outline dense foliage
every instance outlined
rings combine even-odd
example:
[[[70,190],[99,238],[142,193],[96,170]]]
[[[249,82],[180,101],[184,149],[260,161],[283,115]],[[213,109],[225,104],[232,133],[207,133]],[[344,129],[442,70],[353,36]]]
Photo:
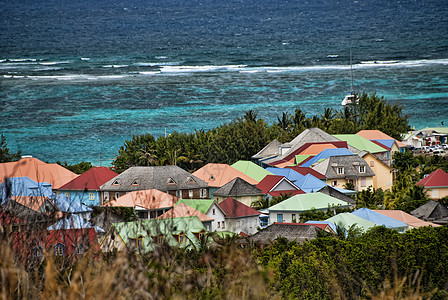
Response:
[[[258,251],[256,255],[261,265],[266,266],[274,275],[270,280],[271,286],[281,292],[284,298],[293,299],[354,299],[365,298],[372,294],[379,294],[384,287],[383,283],[387,280],[397,283],[398,279],[406,278],[403,288],[405,294],[417,289],[419,284],[420,292],[433,295],[433,299],[446,299],[448,295],[448,269],[445,264],[448,259],[448,247],[445,242],[448,238],[448,227],[435,228],[427,227],[416,229],[402,234],[384,227],[375,227],[365,234],[354,236],[348,239],[340,239],[336,237],[322,237],[311,241],[302,245],[281,239],[270,247]]]
[[[77,164],[69,165],[66,161],[64,162],[57,161],[57,165],[58,164],[73,172],[77,174],[82,174],[91,168],[93,168],[93,166],[91,162],[84,162],[84,161]]]
[[[245,115],[227,124],[221,125],[209,131],[199,130],[189,134],[175,132],[168,136],[156,138],[149,134],[134,136],[118,149],[118,154],[113,163],[119,173],[132,166],[146,166],[175,164],[192,172],[207,163],[221,163],[232,164],[239,160],[248,160],[274,139],[284,142],[290,141],[305,129],[317,127],[331,134],[346,134],[355,133],[363,129],[378,129],[395,138],[409,129],[407,116],[402,116],[402,108],[397,104],[391,104],[375,94],[369,95],[364,93],[359,96],[359,105],[348,105],[339,111],[329,108],[325,108],[322,114],[309,117],[298,107],[292,114],[285,112],[278,116],[276,123],[269,125],[262,119],[257,119],[257,113],[253,111],[247,111]]]
[[[16,153],[10,153],[10,150],[7,145],[6,138],[3,134],[1,134],[0,141],[0,163],[10,162],[19,160],[21,157],[21,151],[19,151]]]

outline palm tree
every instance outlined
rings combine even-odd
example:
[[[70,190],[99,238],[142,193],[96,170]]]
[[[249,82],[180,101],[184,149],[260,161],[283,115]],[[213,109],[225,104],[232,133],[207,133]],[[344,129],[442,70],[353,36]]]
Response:
[[[322,124],[323,128],[323,130],[328,131],[329,127],[330,127],[331,123],[335,116],[335,113],[333,109],[331,108],[326,108],[324,109],[324,113],[323,115],[319,113],[319,114],[321,117]]]
[[[243,118],[248,122],[256,122],[257,116],[258,114],[259,113],[253,110],[249,110],[245,112],[245,114]]]
[[[278,115],[277,117],[278,121],[277,125],[283,129],[283,130],[287,130],[289,129],[291,125],[291,121],[290,116],[286,113],[284,112],[283,111],[281,119]]]
[[[294,115],[291,116],[293,123],[296,128],[300,128],[304,127],[305,123],[305,113],[300,110],[299,108],[295,110]]]

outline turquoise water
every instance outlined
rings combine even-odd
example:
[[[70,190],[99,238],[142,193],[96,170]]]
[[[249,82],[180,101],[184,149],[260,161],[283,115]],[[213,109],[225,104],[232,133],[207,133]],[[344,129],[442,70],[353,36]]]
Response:
[[[254,110],[271,124],[283,112],[300,108],[310,116],[322,112],[325,107],[340,109],[340,102],[350,90],[350,50],[352,54],[355,90],[375,93],[391,101],[399,101],[413,126],[417,128],[448,124],[448,6],[446,1],[415,1],[409,2],[369,1],[250,1],[246,0],[219,2],[215,0],[201,1],[75,1],[43,2],[28,0],[17,2],[0,0],[0,128],[12,149],[52,162],[59,160],[74,163],[84,160],[98,162],[100,155],[110,161],[124,141],[134,134],[152,133],[157,136],[174,131],[191,132],[195,129],[210,129],[241,116],[248,110]],[[349,10],[354,18],[346,17]]]

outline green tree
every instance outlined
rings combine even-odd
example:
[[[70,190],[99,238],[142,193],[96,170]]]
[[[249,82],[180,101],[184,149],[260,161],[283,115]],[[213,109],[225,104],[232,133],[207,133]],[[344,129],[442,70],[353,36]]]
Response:
[[[92,168],[93,168],[93,166],[91,162],[85,162],[83,161],[77,164],[73,164],[71,165],[66,162],[66,161],[62,163],[59,161],[57,161],[57,165],[58,164],[73,172],[77,174],[81,174]]]
[[[358,192],[356,196],[356,205],[358,208],[361,207],[365,207],[371,209],[377,209],[382,207],[384,202],[384,193],[382,189],[381,188],[377,189],[373,188],[370,186],[366,189]]]
[[[16,153],[10,153],[10,150],[7,145],[6,138],[3,134],[1,134],[0,141],[0,163],[9,162],[20,160],[21,156],[21,151],[19,151]]]

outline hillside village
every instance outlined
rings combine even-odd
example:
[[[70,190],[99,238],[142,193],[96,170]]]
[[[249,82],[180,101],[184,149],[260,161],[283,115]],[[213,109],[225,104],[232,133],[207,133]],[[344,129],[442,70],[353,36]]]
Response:
[[[210,162],[191,174],[176,165],[158,166],[133,166],[119,174],[105,167],[94,167],[79,176],[57,164],[49,164],[32,157],[24,157],[18,161],[0,164],[0,196],[2,208],[0,218],[4,231],[14,233],[16,252],[39,259],[46,253],[62,256],[81,255],[89,250],[108,252],[132,251],[151,252],[160,244],[198,250],[212,232],[221,237],[235,236],[242,245],[249,243],[268,244],[281,237],[300,242],[313,239],[323,232],[331,234],[356,229],[364,232],[376,226],[383,226],[402,232],[425,226],[439,227],[448,223],[448,207],[436,200],[448,196],[448,174],[438,169],[416,184],[422,186],[432,200],[408,213],[400,210],[387,210],[381,206],[370,209],[357,204],[356,194],[372,190],[390,191],[394,183],[397,170],[392,167],[395,152],[404,153],[409,146],[377,130],[362,130],[355,134],[331,135],[318,128],[308,128],[286,144],[274,140],[252,156],[252,161],[238,161],[231,165]],[[132,213],[133,220],[125,220],[114,214],[114,209],[125,208]],[[324,219],[305,219],[305,215],[317,216],[319,212],[329,216]],[[27,248],[20,248],[26,240]]]

